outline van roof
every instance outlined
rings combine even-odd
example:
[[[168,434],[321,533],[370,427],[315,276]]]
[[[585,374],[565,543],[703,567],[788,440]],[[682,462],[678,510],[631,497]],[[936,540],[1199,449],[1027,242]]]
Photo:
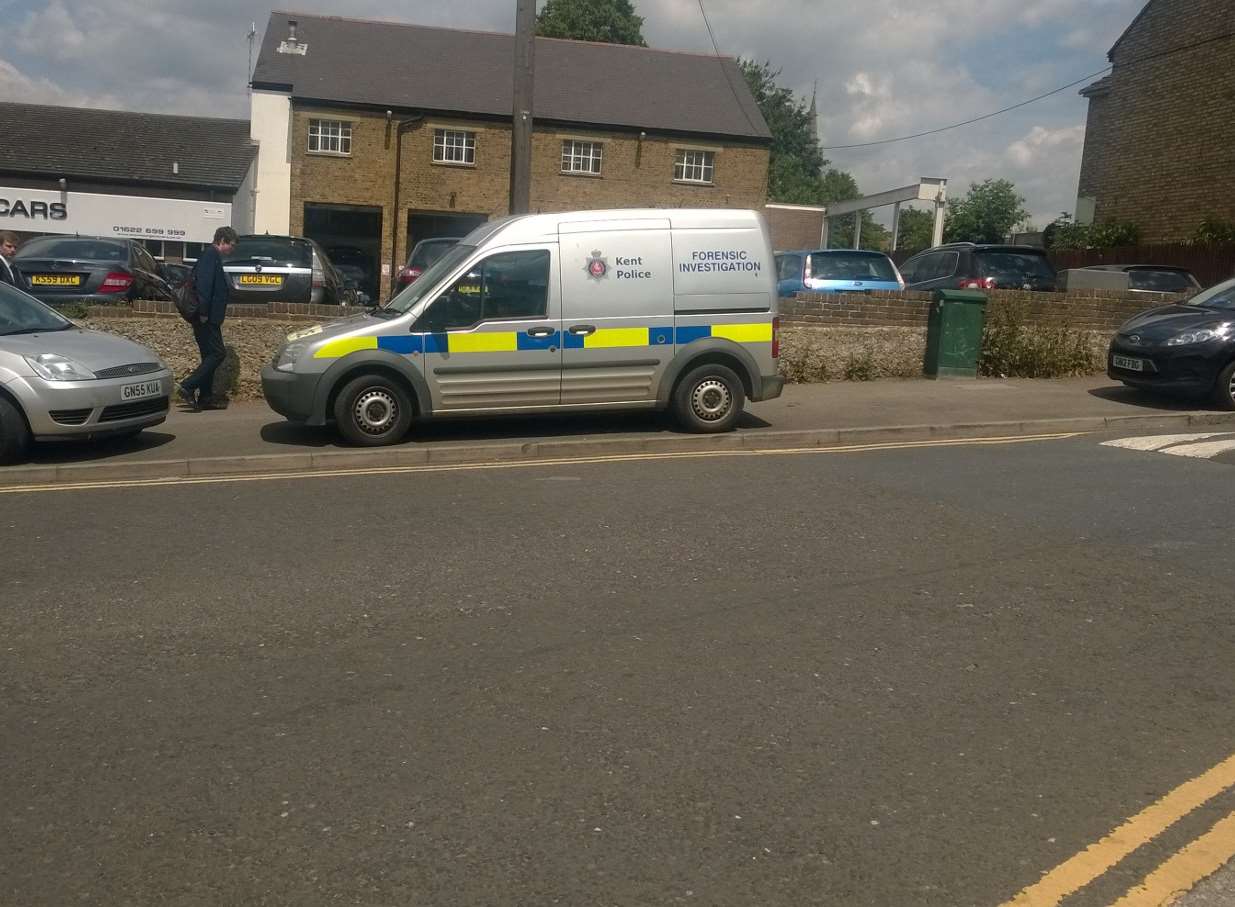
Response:
[[[762,215],[755,211],[746,209],[678,209],[654,208],[650,209],[620,209],[575,211],[511,216],[494,220],[480,226],[471,235],[473,241],[478,243],[488,241],[500,233],[503,242],[511,243],[540,241],[551,238],[556,241],[560,225],[576,223],[620,224],[635,221],[668,221],[672,229],[763,228]]]

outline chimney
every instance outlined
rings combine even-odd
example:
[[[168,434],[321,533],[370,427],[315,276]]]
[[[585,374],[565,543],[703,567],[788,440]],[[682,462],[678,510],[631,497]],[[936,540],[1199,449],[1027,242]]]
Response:
[[[287,54],[305,55],[307,52],[307,43],[299,41],[297,36],[298,20],[294,19],[288,19],[289,34],[287,38],[281,42],[278,48],[278,53]]]

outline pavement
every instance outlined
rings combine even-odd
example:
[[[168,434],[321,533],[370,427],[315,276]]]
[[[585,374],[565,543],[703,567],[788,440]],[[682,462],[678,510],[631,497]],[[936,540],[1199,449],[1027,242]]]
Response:
[[[288,423],[262,403],[235,403],[225,411],[195,413],[176,407],[166,422],[131,441],[39,445],[26,465],[0,468],[0,485],[92,481],[323,469],[375,468],[423,463],[474,462],[722,449],[765,449],[942,437],[989,436],[1071,430],[1095,431],[1118,425],[1154,422],[1165,428],[1235,423],[1235,414],[1216,411],[1196,402],[1156,397],[1112,383],[1104,377],[1055,380],[891,380],[787,386],[781,398],[752,405],[735,433],[717,436],[683,435],[664,414],[610,414],[444,421],[417,425],[402,444],[376,450],[347,448],[331,429],[314,429]]]
[[[1166,894],[1119,900],[1170,866],[1169,891],[1186,889],[1235,846],[1232,830],[1196,849],[1235,809],[1235,631],[1229,608],[1235,563],[1228,555],[1235,491],[1230,464],[1102,444],[1136,433],[1128,424],[1114,431],[1044,440],[914,441],[875,447],[569,463],[506,463],[376,475],[304,473],[278,479],[7,491],[0,499],[0,740],[0,902],[25,906],[80,904],[631,905],[898,907],[1097,907],[1168,904]],[[1195,889],[1196,905],[1230,904],[1222,873]]]

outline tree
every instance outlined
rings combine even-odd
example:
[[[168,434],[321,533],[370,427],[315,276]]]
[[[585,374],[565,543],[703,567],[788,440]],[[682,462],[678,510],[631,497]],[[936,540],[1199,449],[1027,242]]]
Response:
[[[933,239],[934,221],[934,216],[932,212],[924,210],[904,207],[901,211],[898,244],[899,250],[911,255],[931,247]]]
[[[643,46],[647,46],[641,32],[643,18],[637,14],[630,0],[548,0],[537,17],[536,34],[546,37],[563,38],[596,42]]]
[[[822,175],[819,202],[823,205],[860,198],[862,194],[855,179],[847,172],[830,168]],[[890,248],[890,232],[875,220],[870,211],[861,211],[862,224],[861,247],[865,249],[884,250]],[[853,233],[856,216],[851,215],[839,220],[833,220],[829,232],[829,248],[853,248]]]
[[[949,201],[947,219],[945,225],[945,242],[979,242],[996,243],[1003,242],[1016,225],[1024,221],[1029,214],[1024,207],[1025,199],[1019,194],[1011,181],[990,179],[972,186],[964,198]]]

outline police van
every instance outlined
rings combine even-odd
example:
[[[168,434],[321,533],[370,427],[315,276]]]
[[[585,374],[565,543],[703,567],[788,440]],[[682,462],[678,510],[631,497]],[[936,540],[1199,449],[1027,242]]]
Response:
[[[715,433],[733,428],[747,402],[779,397],[776,278],[770,237],[762,217],[754,211],[635,209],[516,216],[485,223],[462,240],[387,304],[364,314],[293,333],[261,374],[265,397],[273,409],[290,420],[318,426],[333,422],[346,440],[367,447],[398,442],[414,420],[455,416],[669,408],[686,430]]]

